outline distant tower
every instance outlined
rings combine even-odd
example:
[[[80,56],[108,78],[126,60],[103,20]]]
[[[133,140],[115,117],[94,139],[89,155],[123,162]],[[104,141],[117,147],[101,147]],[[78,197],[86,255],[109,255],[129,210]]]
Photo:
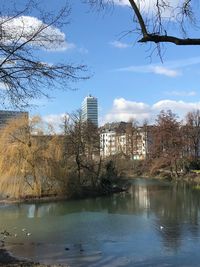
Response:
[[[94,97],[90,95],[86,97],[85,98],[82,103],[82,112],[83,120],[85,121],[89,121],[91,122],[98,127],[98,102],[97,98]]]

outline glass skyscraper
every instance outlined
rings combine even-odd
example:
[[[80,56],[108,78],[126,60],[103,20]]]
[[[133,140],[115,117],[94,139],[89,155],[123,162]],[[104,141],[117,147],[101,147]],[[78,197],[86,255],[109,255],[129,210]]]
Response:
[[[90,95],[86,97],[85,98],[82,103],[82,115],[83,121],[89,121],[91,122],[98,127],[98,102],[97,98]]]

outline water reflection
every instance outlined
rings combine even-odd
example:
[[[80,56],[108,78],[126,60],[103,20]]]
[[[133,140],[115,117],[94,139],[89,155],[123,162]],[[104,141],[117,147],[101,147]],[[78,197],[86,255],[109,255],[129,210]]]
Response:
[[[188,185],[179,183],[176,184],[164,183],[153,180],[149,180],[135,179],[129,191],[129,192],[101,198],[54,203],[32,204],[24,204],[0,207],[0,229],[7,229],[18,234],[18,238],[9,240],[14,252],[20,255],[45,260],[48,262],[55,261],[60,263],[67,261],[72,263],[76,266],[82,266],[96,262],[96,266],[104,266],[99,263],[108,261],[111,266],[118,258],[118,262],[126,262],[123,266],[158,266],[163,261],[170,266],[180,266],[177,262],[184,263],[186,255],[194,261],[193,257],[196,252],[196,263],[199,258],[198,247],[200,245],[199,224],[199,217],[200,197],[199,193],[195,192]],[[28,239],[22,232],[22,227],[26,227],[32,234]],[[70,248],[70,253],[63,252],[66,245]],[[81,244],[84,248],[81,254],[78,248]],[[13,243],[22,244],[13,246]],[[177,265],[173,265],[175,261]]]

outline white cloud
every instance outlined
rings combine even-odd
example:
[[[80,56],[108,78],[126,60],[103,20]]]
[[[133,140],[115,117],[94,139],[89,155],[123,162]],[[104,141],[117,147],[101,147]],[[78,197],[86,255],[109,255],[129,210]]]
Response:
[[[61,127],[60,127],[62,124],[63,118],[67,115],[64,113],[60,113],[62,114],[49,114],[42,117],[43,121],[51,125],[52,125],[56,132],[57,132],[61,131]]]
[[[124,98],[118,98],[120,99],[115,99],[113,103],[113,105],[116,111],[119,109],[120,110],[124,110],[122,111],[127,112],[131,109],[137,108],[136,109],[136,113],[140,113],[148,107],[149,106],[141,102],[137,102],[125,100]]]
[[[168,91],[164,93],[167,95],[175,96],[179,96],[186,97],[193,96],[197,95],[197,92],[195,91],[180,91],[175,90],[171,91]]]
[[[150,111],[150,106],[144,103],[140,102],[129,101],[124,99],[125,98],[118,98],[113,101],[113,106],[111,111],[105,116],[104,120],[105,122],[118,121],[127,121],[131,119],[141,120],[144,119],[149,119],[150,117],[151,109]]]
[[[179,113],[180,116],[183,116],[183,114],[188,112],[192,110],[199,109],[200,109],[200,102],[186,102],[179,100],[181,101],[169,100],[163,100],[159,101],[152,106],[152,110],[154,110],[159,111],[163,109],[164,110],[171,109],[173,112],[178,113]]]
[[[145,73],[151,73],[155,74],[162,75],[169,77],[175,77],[181,75],[181,71],[180,70],[172,69],[159,65],[148,65],[144,66],[131,66],[117,69],[116,71],[128,72]]]
[[[60,113],[62,114],[49,114],[43,117],[43,119],[45,122],[54,124],[59,122],[60,124],[62,121],[62,119],[67,115],[64,113]]]
[[[138,6],[140,10],[146,13],[150,13],[148,12],[155,13],[157,10],[157,0],[136,0]],[[170,17],[170,15],[174,15],[174,10],[185,0],[173,0],[169,1],[165,1],[167,5],[166,4],[165,8],[161,9],[162,14],[160,14],[164,17]]]
[[[122,6],[130,6],[130,4],[129,0],[113,0],[114,4]]]
[[[146,118],[149,122],[153,122],[157,114],[162,110],[167,110],[171,109],[174,113],[178,115],[180,119],[184,118],[187,112],[192,111],[198,109],[200,109],[200,102],[189,102],[169,100],[162,100],[155,103],[151,105],[141,102],[138,102],[127,100],[123,98],[116,98],[118,99],[114,99],[112,109],[106,114],[102,120],[102,124],[107,122],[120,121],[129,121],[130,119],[134,119],[140,122],[141,124]]]
[[[39,31],[46,25],[40,20],[35,17],[27,16],[21,16],[8,20],[8,17],[0,17],[0,23],[2,26],[2,32],[6,32],[6,36],[4,36],[2,40],[6,43],[11,42],[16,42],[17,39],[19,43],[24,42],[30,39],[35,34],[33,33],[39,32],[33,39],[29,44],[36,47],[43,48],[50,50],[67,50],[75,48],[75,45],[72,43],[67,43],[65,33],[62,32],[57,28],[53,26],[50,26],[40,32]]]
[[[153,67],[152,68],[152,73],[158,74],[160,75],[164,75],[170,77],[175,77],[180,75],[181,74],[180,71],[171,69],[161,66],[155,66]]]
[[[166,1],[167,5],[166,7],[162,9],[162,17],[165,18],[170,18],[175,17],[178,13],[179,11],[177,7],[178,7],[182,4],[184,0],[172,0],[170,1]],[[148,13],[155,14],[157,10],[156,3],[157,5],[157,0],[136,0],[136,3],[139,9],[142,13]],[[115,5],[124,6],[130,6],[130,4],[129,0],[113,0],[113,1]]]
[[[129,44],[123,42],[117,41],[113,41],[109,43],[111,44],[110,45],[116,48],[123,49],[131,47]]]
[[[136,66],[138,65],[134,65],[126,67],[119,68],[114,71],[118,71],[127,72],[146,73],[150,73],[167,76],[170,77],[176,77],[182,75],[182,70],[187,67],[200,64],[200,57],[191,57],[193,58],[188,58],[179,60],[171,61],[167,61],[162,64],[158,63],[156,64],[142,65]]]

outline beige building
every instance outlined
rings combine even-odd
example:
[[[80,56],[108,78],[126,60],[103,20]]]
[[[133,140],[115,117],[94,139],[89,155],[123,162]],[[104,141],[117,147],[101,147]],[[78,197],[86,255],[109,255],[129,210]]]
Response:
[[[146,158],[148,153],[149,143],[149,136],[147,128],[141,127],[133,127],[131,123],[121,122],[119,123],[109,123],[100,128],[100,154],[102,158],[105,158],[113,155],[120,154],[128,157],[134,160],[142,160]]]
[[[104,125],[104,126],[100,128],[100,153],[101,157],[105,158],[116,154],[124,154],[126,155],[126,129],[126,123],[122,122],[118,123],[108,123]]]

